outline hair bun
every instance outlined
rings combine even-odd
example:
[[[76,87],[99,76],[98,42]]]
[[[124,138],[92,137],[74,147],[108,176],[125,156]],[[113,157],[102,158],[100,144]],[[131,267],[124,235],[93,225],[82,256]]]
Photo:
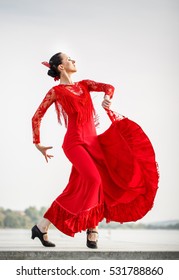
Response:
[[[56,71],[55,71],[51,69],[49,70],[48,70],[47,74],[52,77],[53,77],[53,78],[57,76],[57,75]]]

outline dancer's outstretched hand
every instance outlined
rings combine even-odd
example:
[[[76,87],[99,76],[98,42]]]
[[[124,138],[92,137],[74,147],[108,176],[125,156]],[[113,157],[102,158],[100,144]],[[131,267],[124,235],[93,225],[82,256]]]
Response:
[[[54,148],[51,146],[46,147],[41,145],[42,144],[35,144],[36,148],[43,154],[46,160],[47,163],[49,158],[50,159],[54,156],[52,155],[47,154],[47,150],[50,149]]]

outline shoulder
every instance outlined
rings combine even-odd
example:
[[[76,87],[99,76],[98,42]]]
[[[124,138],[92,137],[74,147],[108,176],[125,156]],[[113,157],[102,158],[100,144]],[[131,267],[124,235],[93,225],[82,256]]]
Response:
[[[63,93],[63,87],[61,85],[57,85],[57,86],[52,87],[50,90],[52,94],[57,95],[60,93]]]
[[[95,81],[88,79],[84,79],[78,82],[78,83],[83,85],[87,87],[89,87],[94,84],[95,84]]]
[[[88,84],[93,82],[95,82],[89,79],[84,79],[80,81],[78,82],[81,83]]]
[[[46,100],[44,101],[52,101],[52,102],[56,100],[56,92],[53,86],[50,90],[49,88],[49,90],[46,94],[44,99]]]

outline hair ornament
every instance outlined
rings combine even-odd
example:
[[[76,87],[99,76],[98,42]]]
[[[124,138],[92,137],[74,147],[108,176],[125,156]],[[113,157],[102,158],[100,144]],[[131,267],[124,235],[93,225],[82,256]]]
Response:
[[[59,79],[59,77],[57,75],[54,79],[54,81],[58,81]]]
[[[47,62],[45,61],[41,63],[43,64],[43,65],[49,68],[50,68],[50,64]]]
[[[49,68],[51,68],[50,64],[47,62],[45,61],[41,63],[43,64],[43,65]],[[59,79],[59,77],[57,75],[55,78],[54,76],[54,81],[58,81]]]

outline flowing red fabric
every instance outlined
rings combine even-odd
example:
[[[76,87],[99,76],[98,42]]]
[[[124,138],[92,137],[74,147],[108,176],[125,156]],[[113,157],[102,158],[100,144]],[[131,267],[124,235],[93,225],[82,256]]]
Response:
[[[109,116],[112,121],[111,127],[102,134],[98,136],[98,137],[108,171],[110,177],[116,185],[111,188],[111,185],[105,181],[104,189],[105,203],[105,211],[104,215],[107,221],[107,222],[114,221],[124,223],[122,222],[136,221],[142,218],[152,208],[158,187],[159,174],[158,170],[158,166],[155,159],[155,153],[151,143],[148,137],[137,123],[124,117],[120,119],[111,111],[108,111]]]
[[[89,92],[94,91],[102,91],[112,97],[114,89],[111,85],[103,84],[88,80],[84,80],[73,85],[60,85],[55,87],[49,91],[34,115],[32,120],[34,143],[40,143],[40,132],[39,132],[41,120],[49,106],[54,102],[57,113],[60,122],[63,116],[67,129],[62,147],[67,157],[72,162],[72,168],[68,183],[64,190],[54,201],[43,217],[48,219],[61,231],[69,236],[73,236],[78,232],[97,226],[99,222],[105,218],[106,222],[115,221],[120,223],[140,220],[152,208],[158,187],[158,181],[159,177],[157,164],[155,158],[155,152],[149,139],[140,126],[136,123],[109,110],[107,112],[112,122],[111,126],[103,133],[97,136],[94,121],[94,110]]]

